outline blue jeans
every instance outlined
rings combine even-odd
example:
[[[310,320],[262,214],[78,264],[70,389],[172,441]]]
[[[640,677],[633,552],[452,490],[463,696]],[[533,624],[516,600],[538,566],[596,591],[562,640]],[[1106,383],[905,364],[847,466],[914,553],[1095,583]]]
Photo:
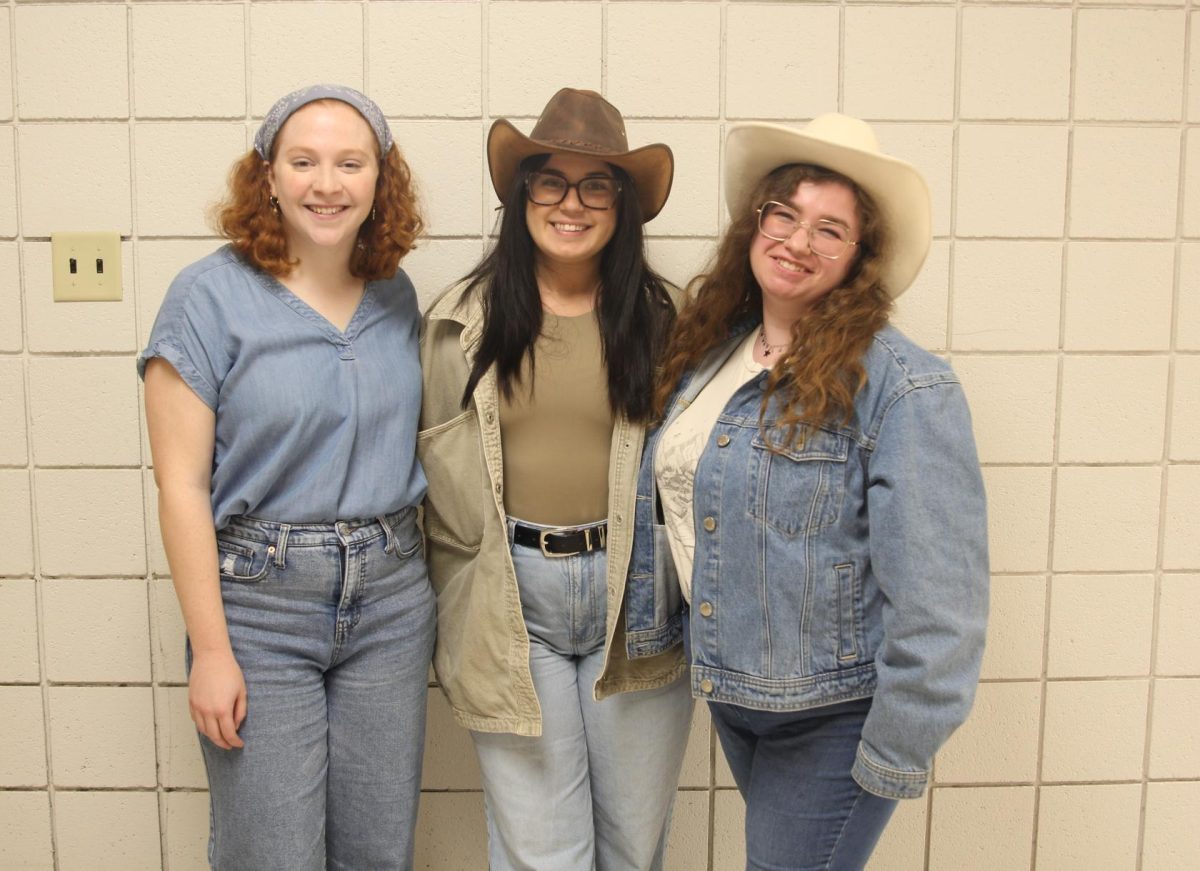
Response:
[[[745,831],[747,871],[858,871],[864,867],[898,802],[865,792],[850,775],[865,718],[871,706],[870,698],[793,712],[758,711],[730,704],[709,703],[713,723],[738,787],[746,803]]]
[[[547,558],[538,550],[517,545],[512,553],[530,646],[532,676],[542,713],[543,729],[541,737],[472,732],[482,772],[489,831],[490,871],[645,871],[662,867],[671,810],[689,733],[692,699],[685,679],[654,690],[625,693],[596,702],[592,687],[603,667],[607,604],[605,550],[562,558]]]
[[[375,520],[340,522],[334,525],[293,525],[237,517],[217,535],[223,602],[233,650],[247,683],[247,715],[239,733],[246,747],[226,752],[201,736],[211,795],[210,864],[218,870],[410,869],[420,783],[428,671],[435,637],[435,601],[424,567],[414,508]]]

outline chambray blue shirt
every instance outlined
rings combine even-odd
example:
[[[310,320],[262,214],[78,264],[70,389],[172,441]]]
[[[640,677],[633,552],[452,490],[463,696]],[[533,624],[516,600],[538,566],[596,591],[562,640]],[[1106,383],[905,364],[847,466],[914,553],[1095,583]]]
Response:
[[[267,273],[249,266],[227,245],[184,269],[171,285],[154,324],[148,346],[138,358],[139,375],[153,356],[165,359],[217,417],[212,480],[212,504],[216,529],[222,529],[233,516],[246,515],[289,523],[325,523],[378,516],[420,503],[427,484],[414,450],[422,394],[418,344],[419,312],[413,286],[402,270],[389,280],[368,282],[361,303],[343,333]]]

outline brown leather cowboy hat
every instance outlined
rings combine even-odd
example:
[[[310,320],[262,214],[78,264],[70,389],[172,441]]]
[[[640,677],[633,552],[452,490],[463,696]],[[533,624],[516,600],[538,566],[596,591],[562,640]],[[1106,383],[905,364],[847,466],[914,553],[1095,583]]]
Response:
[[[550,99],[530,135],[526,136],[505,119],[497,120],[489,130],[487,150],[490,173],[497,196],[504,200],[521,161],[535,154],[573,154],[598,158],[621,168],[630,175],[636,186],[644,221],[649,221],[660,212],[668,197],[673,182],[673,155],[668,145],[657,143],[629,150],[622,117],[614,106],[595,91],[563,88]]]

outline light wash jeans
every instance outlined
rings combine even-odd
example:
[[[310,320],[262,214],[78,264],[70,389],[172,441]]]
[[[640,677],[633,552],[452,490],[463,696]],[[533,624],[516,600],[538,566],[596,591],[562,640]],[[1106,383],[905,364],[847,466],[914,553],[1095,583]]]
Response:
[[[596,703],[592,687],[603,666],[607,603],[605,550],[563,558],[546,558],[539,550],[516,545],[512,550],[525,622],[530,637],[532,677],[542,711],[543,733],[538,737],[472,732],[482,771],[489,832],[490,871],[651,871],[662,867],[672,806],[688,737],[693,702],[685,679],[655,690],[624,693]]]
[[[320,871],[324,869],[410,869],[421,774],[427,675],[435,634],[435,603],[424,566],[414,508],[376,520],[340,522],[334,525],[289,525],[238,517],[217,535],[224,607],[233,649],[248,686],[247,716],[239,733],[246,747],[226,752],[200,737],[211,791],[212,826],[209,861],[217,871]]]

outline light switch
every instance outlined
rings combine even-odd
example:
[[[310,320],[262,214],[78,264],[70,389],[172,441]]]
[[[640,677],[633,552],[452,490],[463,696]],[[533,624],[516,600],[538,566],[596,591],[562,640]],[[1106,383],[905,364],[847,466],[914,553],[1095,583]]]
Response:
[[[118,301],[122,300],[121,235],[115,232],[83,232],[79,233],[56,233],[51,235],[53,295],[55,301]]]

